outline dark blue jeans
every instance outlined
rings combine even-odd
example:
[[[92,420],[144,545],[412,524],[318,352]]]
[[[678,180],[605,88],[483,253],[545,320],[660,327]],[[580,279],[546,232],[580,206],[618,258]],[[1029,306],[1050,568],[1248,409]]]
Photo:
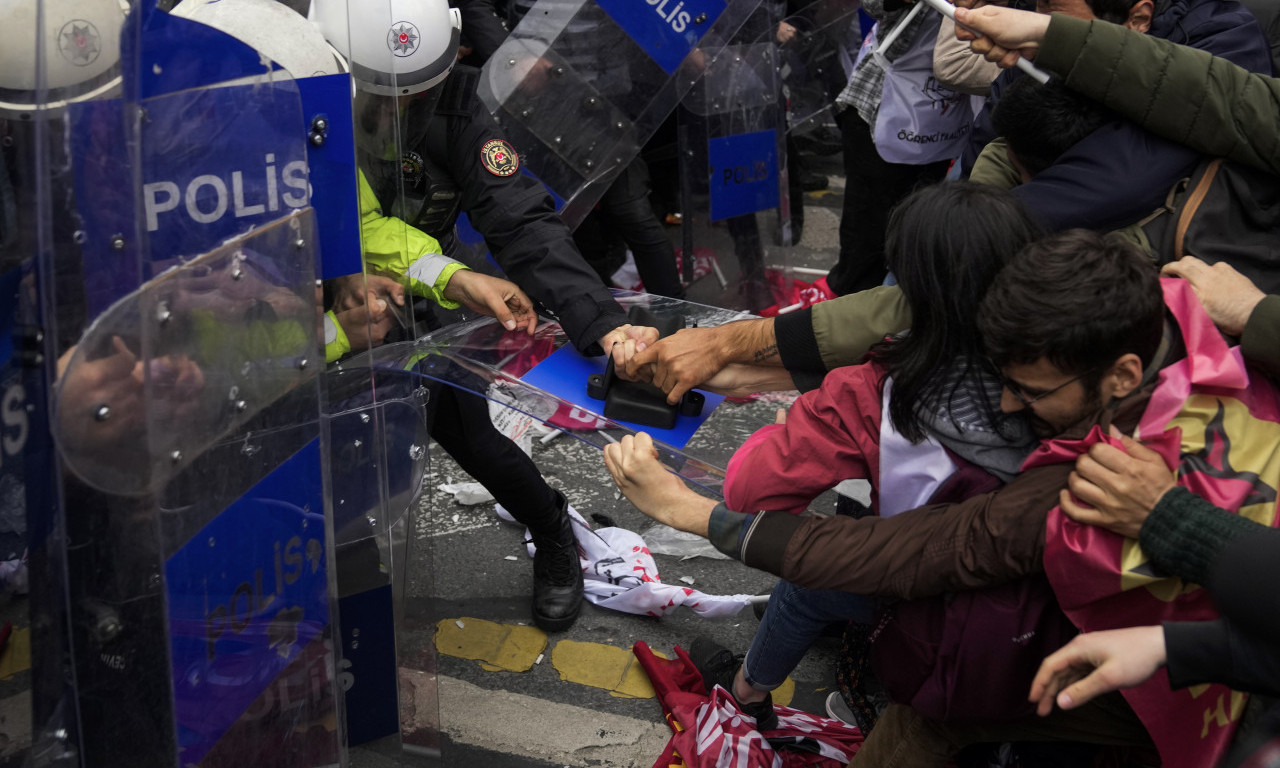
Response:
[[[874,621],[878,607],[878,598],[833,590],[809,590],[781,579],[773,590],[767,609],[743,663],[744,678],[753,689],[767,691],[777,688],[795,668],[809,648],[821,635],[829,623],[852,621],[869,624]]]

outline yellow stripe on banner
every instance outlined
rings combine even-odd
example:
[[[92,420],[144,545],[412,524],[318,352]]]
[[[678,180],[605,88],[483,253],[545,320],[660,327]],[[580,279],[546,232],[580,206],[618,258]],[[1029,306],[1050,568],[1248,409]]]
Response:
[[[520,625],[506,625],[482,619],[464,617],[456,619],[444,619],[437,624],[436,647],[441,653],[455,657],[479,661],[486,671],[501,671],[524,672],[531,668],[547,647],[547,635],[536,627]]]

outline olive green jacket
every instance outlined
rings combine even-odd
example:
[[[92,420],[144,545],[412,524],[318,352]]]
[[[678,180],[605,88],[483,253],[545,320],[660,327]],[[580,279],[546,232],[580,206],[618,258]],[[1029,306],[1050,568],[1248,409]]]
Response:
[[[1280,174],[1280,79],[1249,72],[1232,63],[1204,51],[1174,44],[1098,20],[1085,21],[1054,13],[1035,60],[1037,65],[1063,77],[1067,86],[1091,98],[1158,135],[1190,147],[1211,156],[1228,158]]]

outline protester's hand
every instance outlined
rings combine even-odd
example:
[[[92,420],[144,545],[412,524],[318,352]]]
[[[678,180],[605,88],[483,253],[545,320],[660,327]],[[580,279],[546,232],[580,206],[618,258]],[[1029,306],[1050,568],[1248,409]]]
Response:
[[[334,315],[347,338],[351,351],[356,352],[382,345],[387,335],[396,325],[396,320],[387,300],[371,290],[366,294],[364,303],[352,308],[339,311],[335,310]]]
[[[645,326],[634,326],[630,324],[624,324],[614,329],[600,338],[598,344],[604,352],[612,357],[615,365],[615,372],[626,380],[625,365],[637,352],[642,351],[659,339],[659,333],[656,328]]]
[[[496,318],[508,331],[522,329],[532,335],[538,323],[538,317],[528,296],[515,284],[510,281],[465,269],[459,269],[451,277],[443,292],[446,298],[459,302],[476,312]]]
[[[671,527],[705,536],[707,532],[707,518],[715,502],[699,495],[688,488],[679,477],[668,471],[658,460],[652,439],[647,433],[641,432],[634,436],[626,434],[620,442],[605,446],[604,455],[605,465],[621,492],[644,514]]]
[[[1112,426],[1112,434],[1120,439],[1124,450],[1102,443],[1095,444],[1077,459],[1076,468],[1068,478],[1068,488],[1060,492],[1060,503],[1064,512],[1076,522],[1102,527],[1127,537],[1136,539],[1143,523],[1161,497],[1176,485],[1174,476],[1159,454],[1127,436],[1122,435]]]
[[[957,8],[955,17],[957,39],[970,42],[971,50],[1004,68],[1014,67],[1018,58],[1033,59],[1047,29],[1051,16],[1044,14],[989,5],[973,9]]]
[[[386,299],[401,307],[405,306],[406,298],[406,288],[397,280],[380,275],[356,273],[332,279],[330,284],[334,311],[339,312],[365,306],[369,292]]]
[[[1157,625],[1119,629],[1081,634],[1044,660],[1031,686],[1029,700],[1036,703],[1038,715],[1045,716],[1051,712],[1055,699],[1061,710],[1073,709],[1104,693],[1141,684],[1167,661],[1163,628]]]
[[[650,345],[646,349],[639,351],[626,362],[626,378],[650,382],[667,393],[667,403],[677,404],[685,393],[718,373],[724,366],[714,328],[692,328],[681,330]]]
[[[790,42],[796,37],[797,31],[796,27],[788,22],[784,21],[779,23],[776,32],[776,40],[779,45],[785,45]]]
[[[1185,256],[1178,261],[1167,264],[1162,268],[1162,274],[1184,278],[1189,282],[1212,320],[1224,332],[1233,336],[1241,336],[1253,310],[1265,296],[1250,280],[1224,261],[1210,265],[1193,256]]]

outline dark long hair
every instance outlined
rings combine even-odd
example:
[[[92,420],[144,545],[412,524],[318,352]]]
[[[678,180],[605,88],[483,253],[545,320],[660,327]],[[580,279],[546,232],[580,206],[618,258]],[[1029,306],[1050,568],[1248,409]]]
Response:
[[[918,408],[946,402],[967,378],[978,382],[983,364],[981,341],[976,322],[980,303],[997,272],[1022,248],[1042,235],[1042,231],[1010,192],[979,184],[958,181],[940,183],[914,191],[892,211],[886,237],[886,259],[912,311],[911,331],[876,349],[874,354],[894,379],[889,415],[895,430],[916,443],[926,436]]]

